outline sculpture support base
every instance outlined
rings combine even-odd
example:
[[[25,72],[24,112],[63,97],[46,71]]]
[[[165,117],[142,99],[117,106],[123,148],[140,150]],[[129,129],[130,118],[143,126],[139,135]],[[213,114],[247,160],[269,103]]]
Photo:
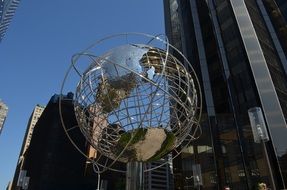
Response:
[[[127,165],[126,182],[126,190],[141,190],[145,189],[143,187],[143,163],[141,162],[128,162]]]

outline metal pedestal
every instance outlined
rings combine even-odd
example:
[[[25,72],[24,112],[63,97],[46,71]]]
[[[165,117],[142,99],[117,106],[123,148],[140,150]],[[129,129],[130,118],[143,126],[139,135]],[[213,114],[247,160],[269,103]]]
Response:
[[[142,190],[144,189],[143,184],[143,163],[141,162],[128,162],[127,165],[126,183],[126,190]]]

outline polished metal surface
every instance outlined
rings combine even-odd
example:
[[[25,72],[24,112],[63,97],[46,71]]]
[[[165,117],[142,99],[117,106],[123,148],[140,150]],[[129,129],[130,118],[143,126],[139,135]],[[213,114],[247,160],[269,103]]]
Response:
[[[99,57],[94,57],[90,67],[85,71],[77,87],[75,99],[75,111],[81,131],[89,141],[93,147],[104,155],[112,159],[118,159],[124,162],[131,161],[148,161],[156,152],[145,155],[151,148],[156,146],[156,141],[150,144],[143,142],[134,146],[143,146],[135,153],[142,155],[136,157],[128,151],[117,152],[118,144],[123,134],[128,133],[138,135],[136,130],[142,128],[147,135],[139,138],[145,138],[157,140],[171,132],[176,137],[170,150],[179,146],[189,133],[193,122],[197,120],[195,117],[198,110],[197,102],[198,100],[195,85],[191,76],[174,56],[168,55],[166,60],[165,51],[148,46],[133,44],[129,44],[115,48]],[[129,145],[132,141],[132,137],[126,148],[131,149]],[[158,151],[162,145],[158,144]]]
[[[126,184],[126,190],[143,190],[144,188],[144,184],[143,179],[144,181],[143,172],[143,163],[141,162],[128,162],[127,165]]]
[[[198,80],[193,69],[187,59],[176,49],[166,41],[157,36],[135,33],[128,33],[111,36],[98,41],[84,51],[73,56],[71,65],[65,77],[62,87],[62,93],[70,79],[75,81],[73,77],[69,78],[73,74],[79,78],[76,87],[74,101],[74,107],[78,126],[71,127],[63,125],[67,135],[77,149],[77,145],[70,134],[75,128],[79,128],[91,146],[99,153],[99,158],[90,160],[99,166],[98,173],[108,169],[120,171],[112,166],[117,161],[126,163],[135,162],[145,162],[157,160],[166,155],[177,147],[174,157],[178,156],[182,150],[178,146],[184,141],[185,146],[191,141],[197,139],[201,133],[199,122],[201,115],[201,93]],[[170,49],[177,53],[177,57],[170,54]],[[114,45],[105,41],[116,40]],[[135,40],[134,36],[141,36]],[[103,49],[96,49],[102,45]],[[82,59],[87,61],[83,64]],[[86,155],[78,149],[82,154]]]

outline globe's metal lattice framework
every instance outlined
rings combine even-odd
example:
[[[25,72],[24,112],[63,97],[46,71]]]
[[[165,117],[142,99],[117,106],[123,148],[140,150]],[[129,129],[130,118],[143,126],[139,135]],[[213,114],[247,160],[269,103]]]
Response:
[[[183,148],[188,145],[190,141],[197,139],[201,132],[199,124],[201,113],[201,94],[198,80],[190,63],[179,51],[168,43],[167,39],[162,39],[158,36],[136,33],[126,33],[107,37],[95,43],[84,51],[73,56],[71,65],[66,75],[62,85],[61,93],[63,93],[71,80],[76,87],[74,101],[74,105],[78,126],[70,127],[63,124],[66,133],[77,149],[76,143],[69,134],[74,129],[78,127],[92,147],[100,153],[97,158],[90,160],[99,166],[98,172],[102,172],[108,169],[119,171],[112,166],[117,161],[126,163],[136,161],[143,162],[157,160],[174,150],[173,157],[178,156]],[[59,109],[61,114],[61,101]],[[178,56],[173,56],[172,53]]]

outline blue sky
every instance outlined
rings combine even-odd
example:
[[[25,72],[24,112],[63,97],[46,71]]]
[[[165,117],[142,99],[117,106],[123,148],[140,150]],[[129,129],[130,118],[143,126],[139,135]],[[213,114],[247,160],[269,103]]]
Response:
[[[9,109],[8,117],[0,138],[0,189],[5,189],[8,181],[12,179],[18,158],[20,149],[28,120],[33,109],[36,104],[45,105],[53,94],[60,92],[60,86],[73,54],[79,52],[97,40],[110,34],[126,32],[142,32],[156,35],[164,33],[163,6],[163,0],[143,0],[139,1],[133,0],[86,0],[82,1],[70,0],[47,1],[31,0],[22,0],[3,40],[0,44],[0,98],[8,105]]]

